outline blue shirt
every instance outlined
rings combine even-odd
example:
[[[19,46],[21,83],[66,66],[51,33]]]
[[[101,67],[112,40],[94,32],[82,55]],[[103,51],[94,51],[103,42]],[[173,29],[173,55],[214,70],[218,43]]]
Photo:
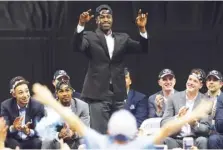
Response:
[[[92,129],[88,128],[87,128],[85,132],[84,141],[83,145],[84,144],[86,145],[86,149],[117,149],[115,150],[122,149],[135,149],[133,150],[140,149],[155,149],[154,145],[153,145],[152,141],[149,136],[138,137],[133,140],[128,142],[129,143],[124,144],[120,144],[114,143],[114,141],[108,136],[110,135],[103,135],[99,133]]]

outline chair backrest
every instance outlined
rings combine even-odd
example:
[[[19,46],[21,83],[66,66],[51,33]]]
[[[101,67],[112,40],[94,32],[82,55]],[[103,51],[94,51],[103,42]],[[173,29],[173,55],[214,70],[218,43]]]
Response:
[[[151,118],[144,120],[139,129],[143,131],[145,133],[143,134],[150,135],[156,132],[160,129],[160,123],[162,118]]]

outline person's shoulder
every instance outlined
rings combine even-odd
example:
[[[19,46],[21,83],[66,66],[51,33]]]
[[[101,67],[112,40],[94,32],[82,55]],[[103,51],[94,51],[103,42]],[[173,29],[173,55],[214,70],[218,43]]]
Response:
[[[181,92],[175,89],[174,90],[174,94],[179,92]]]
[[[78,98],[75,98],[77,104],[84,106],[88,106],[88,104],[82,100]]]
[[[43,105],[33,98],[30,98],[30,105],[31,103],[32,107],[37,108],[43,107]]]
[[[139,97],[146,97],[146,95],[138,91],[132,89],[130,90],[136,94],[134,95],[137,95]]]
[[[151,100],[155,100],[156,95],[163,93],[161,92],[163,91],[158,91],[160,92],[157,92],[149,96],[150,101]]]
[[[222,91],[218,98],[218,100],[222,101],[223,103],[223,94]]]
[[[87,37],[89,36],[96,35],[96,32],[94,31],[83,31],[84,36],[88,36]]]
[[[219,98],[223,99],[223,93],[221,92],[219,96]]]
[[[13,101],[13,98],[9,98],[7,99],[3,101],[2,101],[1,105],[6,106],[10,105]]]
[[[173,94],[172,93],[172,97],[176,97],[186,95],[186,91],[178,91]]]
[[[186,98],[186,91],[179,91],[171,95],[168,99],[174,101],[179,102],[179,98]]]
[[[114,32],[114,35],[119,36],[125,37],[129,37],[130,36],[126,33],[120,32]]]
[[[206,94],[204,94],[200,92],[199,91],[198,96],[202,99],[204,99],[208,100],[209,98],[210,97]]]

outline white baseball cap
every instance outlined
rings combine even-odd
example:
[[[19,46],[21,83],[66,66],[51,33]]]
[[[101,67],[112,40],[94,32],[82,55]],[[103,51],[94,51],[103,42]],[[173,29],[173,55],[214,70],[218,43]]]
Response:
[[[129,111],[122,109],[120,110],[115,112],[111,117],[108,123],[108,132],[110,136],[115,138],[116,140],[125,141],[131,139],[132,139],[136,136],[137,132],[137,123],[135,118]]]

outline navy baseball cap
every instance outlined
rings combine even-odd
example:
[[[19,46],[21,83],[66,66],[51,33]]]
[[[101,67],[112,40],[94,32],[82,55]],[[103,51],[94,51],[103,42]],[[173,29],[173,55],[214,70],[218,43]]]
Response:
[[[168,68],[164,69],[159,73],[158,79],[159,78],[160,79],[168,75],[170,75],[174,77],[175,77],[175,76],[174,72],[170,69],[166,69]]]
[[[209,72],[206,78],[206,80],[209,76],[213,76],[217,78],[217,79],[222,81],[223,80],[223,76],[222,76],[221,72],[220,72],[216,70],[213,70]]]
[[[66,76],[69,80],[70,78],[66,71],[62,70],[57,70],[54,74],[54,78],[53,79],[55,80],[63,76]]]

